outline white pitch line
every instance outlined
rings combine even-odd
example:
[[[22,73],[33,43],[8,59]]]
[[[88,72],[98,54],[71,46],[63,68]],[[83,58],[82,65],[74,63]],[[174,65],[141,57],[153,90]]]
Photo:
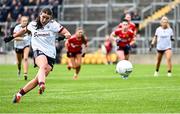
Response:
[[[120,92],[124,91],[139,90],[146,90],[150,89],[148,90],[153,89],[161,89],[169,91],[175,91],[173,90],[178,91],[180,90],[180,87],[178,86],[176,86],[174,87],[169,88],[165,87],[153,87],[139,88],[132,88],[118,89],[119,88],[115,89],[106,89],[96,90],[92,90],[78,91],[62,91],[64,90],[60,91],[62,90],[57,91],[58,89],[51,90],[53,89],[48,90],[49,93],[47,94],[52,94],[50,93],[55,94],[52,92],[57,92],[55,93],[59,92],[59,94],[80,94],[84,93],[89,94],[87,93],[102,92],[110,92],[108,93],[113,92],[118,92],[122,91]],[[0,96],[0,98],[4,98],[11,97],[13,96]]]

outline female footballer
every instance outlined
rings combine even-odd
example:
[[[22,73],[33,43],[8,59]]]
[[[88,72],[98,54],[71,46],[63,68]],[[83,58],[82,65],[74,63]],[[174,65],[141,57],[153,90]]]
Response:
[[[70,38],[65,42],[65,46],[67,51],[67,57],[69,58],[68,65],[69,66],[67,66],[69,70],[72,68],[76,71],[75,72],[73,78],[75,80],[79,79],[78,78],[78,75],[80,71],[81,67],[82,57],[84,57],[85,53],[83,51],[82,53],[82,48],[84,44],[85,48],[87,48],[87,39],[85,35],[84,34],[84,30],[81,28],[77,28],[77,29],[74,35],[70,36],[72,37]]]
[[[24,72],[24,79],[27,80],[28,72],[28,59],[30,48],[30,35],[29,37],[28,33],[24,34],[24,35],[20,37],[16,37],[14,40],[15,40],[14,42],[14,46],[16,55],[16,59],[18,70],[18,77],[20,77],[21,71],[21,63],[23,58],[24,62],[23,60],[24,64],[23,63]],[[23,28],[27,26],[28,22],[28,17],[24,16],[22,16],[20,20],[20,24],[16,25],[13,32],[14,34],[19,31]]]
[[[128,60],[129,58],[129,52],[131,48],[131,46],[135,43],[134,34],[132,30],[130,28],[129,30],[128,24],[128,20],[124,19],[122,22],[121,26],[122,24],[122,27],[121,28],[117,28],[113,33],[112,31],[111,38],[112,38],[116,41],[117,49],[117,53],[119,60],[125,60],[123,59]]]
[[[154,76],[158,76],[159,74],[159,70],[162,58],[164,54],[165,54],[167,65],[167,76],[170,77],[173,75],[171,73],[172,67],[171,61],[172,53],[171,47],[172,49],[171,41],[174,41],[173,36],[173,31],[169,24],[168,18],[164,16],[164,17],[161,18],[160,25],[162,26],[159,26],[156,30],[155,35],[152,40],[151,45],[152,46],[154,46],[155,43],[157,43],[156,47],[157,51],[157,55],[156,70],[154,73]]]
[[[21,97],[33,89],[38,85],[39,85],[39,94],[41,94],[44,92],[45,88],[45,84],[46,78],[50,72],[51,70],[52,72],[54,62],[55,62],[56,53],[55,44],[55,37],[57,33],[60,34],[64,35],[68,39],[71,35],[68,30],[61,25],[59,23],[52,19],[52,10],[48,8],[45,8],[41,10],[40,14],[36,20],[29,23],[27,27],[24,28],[20,31],[16,33],[4,40],[7,42],[15,37],[21,36],[22,35],[29,31],[30,31],[32,36],[31,39],[31,45],[33,50],[34,60],[35,66],[38,66],[38,71],[34,79],[33,79],[22,88],[19,92],[15,94],[13,101],[13,103],[17,103],[20,102]]]

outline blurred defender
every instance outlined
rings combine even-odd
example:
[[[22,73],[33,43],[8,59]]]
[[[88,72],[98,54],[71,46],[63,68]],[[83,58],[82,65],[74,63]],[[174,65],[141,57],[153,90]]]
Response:
[[[155,42],[157,43],[156,50],[157,48],[157,54],[156,71],[154,72],[154,76],[158,76],[159,75],[158,71],[159,73],[160,64],[164,53],[165,53],[167,65],[167,72],[168,70],[167,76],[171,77],[169,76],[173,75],[171,74],[172,66],[171,62],[172,52],[171,47],[172,49],[171,41],[174,41],[173,36],[173,31],[169,24],[168,18],[164,16],[164,18],[163,16],[160,22],[161,26],[156,29],[155,36],[154,36],[152,41],[151,43],[151,47],[154,46]]]
[[[24,62],[24,79],[27,80],[28,72],[28,57],[30,49],[30,35],[29,37],[28,33],[25,34],[20,37],[16,37],[14,42],[14,46],[16,55],[16,59],[18,70],[18,75],[20,78],[21,68],[21,63],[23,58]],[[22,16],[20,20],[20,24],[16,26],[15,27],[13,32],[14,34],[19,31],[23,28],[27,26],[28,22],[28,17],[24,16]]]
[[[85,35],[84,34],[84,30],[81,28],[77,28],[77,29],[74,35],[65,42],[65,46],[67,51],[67,57],[69,58],[68,65],[69,66],[67,66],[70,71],[71,68],[75,69],[75,72],[73,78],[74,80],[78,79],[78,75],[80,71],[81,68],[82,58],[83,57],[85,56],[85,52],[82,52],[83,48],[83,44],[85,49],[83,50],[86,50],[87,46],[87,39]]]
[[[105,39],[104,46],[106,50],[105,56],[106,54],[106,61],[107,63],[105,64],[112,64],[111,57],[110,55],[113,48],[113,45],[111,39],[109,35],[106,35]]]
[[[117,53],[119,60],[125,60],[123,59],[128,60],[129,58],[129,52],[131,48],[131,46],[135,43],[134,32],[130,29],[129,28],[128,24],[128,20],[124,19],[122,22],[122,25],[121,23],[122,27],[121,28],[117,28],[113,33],[112,31],[111,38],[114,38],[115,41],[117,46]]]

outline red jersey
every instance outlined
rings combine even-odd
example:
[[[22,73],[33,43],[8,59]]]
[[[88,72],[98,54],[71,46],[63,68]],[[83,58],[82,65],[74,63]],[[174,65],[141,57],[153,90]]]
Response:
[[[130,29],[134,32],[136,32],[136,26],[133,22],[129,22],[128,27]],[[122,28],[122,24],[121,22],[118,26],[118,28]]]
[[[82,44],[87,45],[87,39],[85,39],[84,43],[82,39],[77,39],[79,38],[75,35],[74,35],[72,36],[68,39],[68,45],[67,45],[69,53],[70,52],[80,52],[82,49]]]
[[[119,45],[117,46],[124,47],[131,42],[134,38],[134,34],[132,30],[130,29],[129,28],[127,32],[123,32],[122,29],[118,28],[119,29],[116,29],[114,33],[115,33],[116,36],[118,36],[118,38],[122,41],[118,43],[120,44],[116,44]]]

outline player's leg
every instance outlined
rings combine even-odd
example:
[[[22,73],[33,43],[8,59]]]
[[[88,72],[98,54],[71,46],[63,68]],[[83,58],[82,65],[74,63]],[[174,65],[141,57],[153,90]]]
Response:
[[[70,61],[72,61],[68,56],[67,68],[68,70],[72,70],[70,69],[73,68],[72,62]]]
[[[39,87],[39,92],[41,95],[43,91],[44,93],[45,87],[45,80],[46,74],[48,74],[52,69],[52,68],[48,63],[48,58],[44,55],[40,55],[35,58],[35,62],[36,64],[39,68],[37,75],[38,79],[38,83],[40,88]]]
[[[69,59],[68,63],[69,67],[73,68],[74,70],[76,68],[75,57],[69,57]]]
[[[75,57],[73,53],[69,52],[67,52],[68,61],[67,64],[67,69],[70,70],[72,69],[70,68],[74,68],[75,64],[75,60],[74,59]]]
[[[30,81],[21,89],[20,90],[18,93],[16,93],[13,99],[13,103],[19,103],[22,96],[23,96],[33,89],[38,85],[38,76],[35,77],[35,78]],[[49,72],[46,71],[46,76],[47,76]]]
[[[159,75],[158,71],[159,73],[159,70],[161,62],[163,55],[164,52],[162,51],[158,51],[156,57],[156,72],[155,70],[154,76],[158,76]]]
[[[172,66],[171,59],[172,55],[172,51],[173,50],[169,49],[165,51],[166,60],[167,64],[168,74],[166,74],[170,77],[172,74],[171,75]]]
[[[116,52],[119,60],[124,60],[125,59],[124,50],[117,50],[117,52]]]
[[[19,78],[20,77],[21,71],[21,67],[22,57],[22,53],[18,52],[16,48],[16,62],[18,70],[17,75],[18,73]]]
[[[125,60],[129,60],[129,54],[125,54]]]
[[[24,79],[27,80],[28,72],[28,58],[30,50],[30,47],[25,47],[23,53],[24,67]]]
[[[112,64],[110,54],[110,52],[107,52],[106,55],[106,64]]]
[[[129,59],[130,53],[129,55],[130,48],[128,47],[126,47],[124,48],[125,60],[129,60]]]
[[[77,54],[75,60],[75,62],[76,66],[74,75],[73,79],[75,80],[78,79],[78,75],[80,71],[81,67],[82,58],[81,54]]]

